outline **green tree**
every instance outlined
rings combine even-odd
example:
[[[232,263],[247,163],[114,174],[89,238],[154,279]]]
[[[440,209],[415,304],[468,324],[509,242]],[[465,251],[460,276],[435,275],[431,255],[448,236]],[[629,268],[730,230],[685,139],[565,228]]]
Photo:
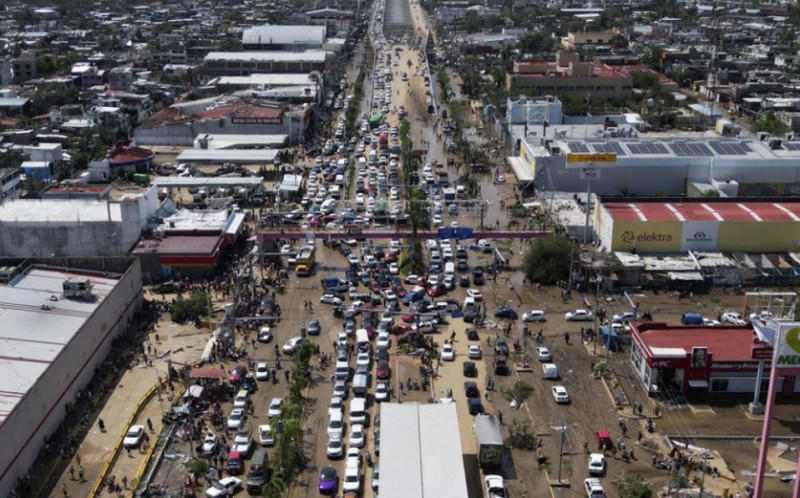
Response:
[[[177,323],[181,323],[189,321],[195,321],[205,315],[209,312],[211,302],[209,294],[204,291],[194,291],[187,300],[181,294],[177,297],[173,305],[172,316],[173,321]]]
[[[507,388],[501,387],[501,392],[506,400],[510,402],[513,402],[519,407],[530,397],[534,390],[533,386],[524,381],[520,380],[515,383],[511,388]]]
[[[628,476],[618,484],[622,498],[653,498],[653,491],[648,481],[641,475],[636,474]]]
[[[508,434],[505,440],[505,444],[509,447],[514,449],[532,451],[538,447],[538,439],[531,423],[529,420],[520,421],[515,419],[507,427]]]
[[[269,498],[283,498],[285,493],[288,488],[283,472],[279,471],[273,471],[270,479],[264,486],[262,490],[263,495]]]
[[[524,259],[524,273],[527,281],[545,284],[552,284],[568,278],[570,269],[570,261],[573,241],[569,238],[558,234],[552,237],[535,240],[526,253]]]
[[[196,458],[191,461],[189,468],[189,472],[197,478],[203,476],[205,476],[208,471],[209,466],[207,461],[203,458]]]

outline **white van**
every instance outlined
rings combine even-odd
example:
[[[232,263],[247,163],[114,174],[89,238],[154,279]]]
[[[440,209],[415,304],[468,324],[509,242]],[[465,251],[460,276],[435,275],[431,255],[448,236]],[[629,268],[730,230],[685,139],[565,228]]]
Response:
[[[344,187],[345,183],[344,176],[343,174],[337,174],[335,178],[335,183],[337,186]]]
[[[366,418],[366,399],[364,398],[356,397],[350,401],[350,408],[349,412],[350,422],[351,425],[356,424],[365,424]]]
[[[362,328],[356,330],[356,340],[358,349],[360,350],[363,348],[368,348],[370,342],[369,335],[367,330]]]
[[[369,155],[369,164],[372,165],[376,165],[377,163],[377,153],[375,149],[371,149]]]
[[[341,198],[341,190],[339,185],[334,185],[330,187],[329,192],[331,198],[337,200]]]
[[[335,378],[338,380],[342,380],[346,381],[349,379],[350,369],[348,361],[337,361],[335,371]]]
[[[455,264],[453,261],[449,261],[445,263],[445,266],[444,271],[445,275],[455,275]]]
[[[543,375],[544,379],[550,379],[555,380],[559,379],[558,370],[556,364],[552,363],[544,363],[542,367],[543,367]]]
[[[365,398],[368,390],[369,378],[367,374],[359,373],[354,376],[352,387],[353,393],[356,398]]]

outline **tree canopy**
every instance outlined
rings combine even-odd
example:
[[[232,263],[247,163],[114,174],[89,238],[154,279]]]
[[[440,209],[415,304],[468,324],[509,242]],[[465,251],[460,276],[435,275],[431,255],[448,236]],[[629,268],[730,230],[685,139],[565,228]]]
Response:
[[[530,247],[524,257],[524,272],[528,281],[546,284],[554,284],[569,277],[569,270],[572,247],[572,240],[564,236],[553,236],[553,237],[536,240]]]

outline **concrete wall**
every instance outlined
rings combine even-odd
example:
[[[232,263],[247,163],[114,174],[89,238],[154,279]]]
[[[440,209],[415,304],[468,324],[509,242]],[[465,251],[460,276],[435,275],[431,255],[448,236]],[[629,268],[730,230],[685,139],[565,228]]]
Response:
[[[132,259],[129,269],[69,343],[0,426],[0,439],[3,443],[4,451],[0,452],[0,496],[8,496],[20,477],[25,475],[34,461],[44,441],[44,437],[56,431],[66,412],[65,405],[75,401],[77,391],[84,387],[94,374],[94,370],[102,363],[110,351],[113,339],[129,326],[142,301],[142,287],[139,260]]]
[[[194,123],[163,126],[152,128],[137,128],[134,133],[138,145],[160,145],[193,147],[195,136],[205,134],[228,134],[257,135],[262,134],[271,135],[275,134],[282,135],[287,135],[289,143],[296,143],[302,140],[304,133],[303,116],[301,112],[284,115],[282,124],[264,125],[250,125],[232,124],[227,120],[209,120],[195,121]]]
[[[132,220],[120,223],[116,222],[58,223],[60,224],[18,222],[0,223],[0,257],[16,257],[113,256],[125,254],[135,243],[141,234],[141,227],[138,222],[138,206],[135,211],[136,217]]]

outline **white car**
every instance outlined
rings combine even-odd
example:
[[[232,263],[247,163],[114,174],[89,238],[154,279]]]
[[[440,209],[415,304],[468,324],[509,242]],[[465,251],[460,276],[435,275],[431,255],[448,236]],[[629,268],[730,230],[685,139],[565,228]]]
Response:
[[[506,182],[506,178],[505,175],[501,174],[499,174],[498,176],[497,174],[496,180],[495,178],[497,184],[503,184]]]
[[[733,325],[740,326],[746,325],[746,321],[742,317],[740,313],[736,312],[726,312],[721,315],[721,322],[731,324]]]
[[[268,366],[266,362],[258,362],[256,369],[256,379],[260,381],[265,381],[269,379],[269,370]]]
[[[521,319],[525,322],[546,322],[546,317],[545,312],[541,310],[532,310],[523,314]]]
[[[352,463],[348,457],[348,462],[345,471],[344,477],[342,481],[342,489],[344,493],[352,492],[355,493],[359,493],[361,487],[360,466]]]
[[[268,418],[277,418],[281,416],[283,403],[283,399],[279,397],[276,397],[271,400],[268,408],[267,413]]]
[[[473,359],[481,359],[482,355],[482,353],[480,345],[476,344],[471,344],[468,349],[468,358]]]
[[[751,321],[758,320],[769,320],[773,319],[774,316],[772,312],[767,310],[764,310],[758,313],[753,313],[749,316]]]
[[[377,339],[377,348],[386,348],[390,347],[391,343],[391,335],[387,332],[379,332]]]
[[[144,426],[140,425],[134,425],[130,427],[123,440],[123,448],[128,449],[137,448],[140,444],[143,438],[144,432],[145,431]]]
[[[435,214],[434,216],[433,214],[432,224],[435,225],[442,225],[443,222],[441,214]]]
[[[397,300],[397,295],[390,289],[383,289],[385,290],[381,290],[381,295],[385,301],[393,301]]]
[[[334,439],[341,439],[343,434],[344,428],[344,423],[342,415],[338,416],[330,417],[327,428],[327,434],[329,438]]]
[[[398,264],[393,262],[389,264],[389,270],[390,274],[394,275],[398,275],[399,273],[399,268]]]
[[[280,252],[283,254],[290,254],[294,251],[292,251],[292,246],[289,244],[284,244],[281,248]]]
[[[205,496],[208,498],[221,498],[229,496],[229,491],[231,488],[235,494],[242,486],[242,480],[236,477],[230,476],[218,481],[210,488],[205,491]]]
[[[492,246],[490,242],[486,239],[480,239],[477,244],[479,248],[480,249],[484,252],[491,252],[492,248]]]
[[[476,289],[468,289],[467,292],[467,296],[471,298],[476,302],[478,302],[482,301],[482,295],[480,291]]]
[[[552,394],[556,402],[560,404],[566,404],[570,402],[569,397],[566,388],[562,386],[552,386]]]
[[[419,275],[411,274],[406,277],[405,282],[407,284],[414,285],[418,283],[420,279]]]
[[[252,445],[253,440],[251,431],[243,431],[236,434],[233,443],[232,450],[240,453],[243,455],[249,455]]]
[[[366,443],[366,436],[363,425],[359,424],[355,424],[351,426],[349,438],[349,446],[356,448],[363,448]]]
[[[341,438],[335,438],[333,437],[329,439],[327,446],[326,453],[329,459],[337,459],[341,458],[344,454],[344,446],[343,442]]]
[[[360,366],[369,367],[369,366],[371,362],[370,354],[366,352],[358,353],[358,354],[356,358],[356,363],[357,367]]]
[[[487,498],[506,498],[507,494],[505,489],[503,477],[499,475],[486,475],[484,481]]]
[[[381,402],[385,401],[389,399],[389,390],[387,382],[380,382],[376,384],[375,393],[375,399],[377,402]]]
[[[360,261],[358,257],[355,253],[349,253],[347,257],[348,263],[353,266],[359,265]]]
[[[588,498],[605,498],[605,493],[601,483],[600,479],[596,478],[588,478],[584,480],[584,486],[586,494]]]
[[[344,406],[342,398],[337,396],[333,396],[329,402],[328,413],[328,417],[331,418],[332,414],[343,414]]]
[[[455,352],[453,346],[450,344],[446,344],[442,346],[440,354],[442,361],[455,361]]]
[[[216,452],[217,446],[217,438],[215,434],[211,431],[207,431],[205,436],[204,436],[202,448],[202,453],[205,455],[210,455]]]
[[[303,339],[301,336],[297,336],[290,339],[283,345],[282,350],[284,354],[291,355],[299,348],[301,343]]]
[[[227,420],[227,428],[231,430],[239,430],[243,425],[246,418],[246,414],[244,408],[237,408],[233,409]]]
[[[565,320],[570,321],[593,321],[593,316],[591,312],[587,310],[583,309],[579,309],[565,313]]]
[[[594,476],[603,476],[606,471],[606,463],[604,455],[599,453],[593,453],[589,455],[589,460],[588,467],[589,475]]]
[[[703,318],[703,325],[706,326],[720,326],[721,322],[717,320],[704,317]]]
[[[332,294],[324,294],[320,299],[320,303],[333,305],[338,306],[342,304],[342,300]]]
[[[258,426],[258,433],[259,443],[263,446],[270,446],[274,445],[275,441],[273,433],[270,424],[264,424]]]
[[[267,343],[271,342],[273,335],[272,337],[271,328],[269,327],[263,327],[260,331],[258,337],[258,342],[263,343]]]
[[[543,362],[547,362],[551,361],[551,354],[548,348],[546,347],[537,347],[535,349],[538,359]]]

